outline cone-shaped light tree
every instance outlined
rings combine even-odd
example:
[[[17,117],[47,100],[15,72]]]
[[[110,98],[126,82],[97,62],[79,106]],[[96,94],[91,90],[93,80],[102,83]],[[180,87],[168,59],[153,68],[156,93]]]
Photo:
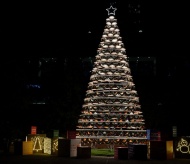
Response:
[[[93,68],[88,85],[88,90],[86,91],[86,95],[80,116],[79,117],[77,128],[77,134],[76,138],[80,138],[82,141],[82,145],[87,145],[106,144],[110,145],[110,144],[127,146],[130,143],[145,144],[147,139],[146,135],[145,124],[143,116],[139,102],[139,98],[137,94],[129,66],[126,53],[122,39],[120,36],[120,31],[117,24],[117,20],[115,17],[115,13],[116,9],[111,6],[108,10],[108,16],[105,27],[97,53]]]

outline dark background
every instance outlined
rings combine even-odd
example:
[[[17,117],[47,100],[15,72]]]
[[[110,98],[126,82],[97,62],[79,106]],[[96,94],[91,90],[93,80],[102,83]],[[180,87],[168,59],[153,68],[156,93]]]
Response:
[[[0,34],[1,40],[1,106],[0,115],[1,119],[0,124],[2,131],[1,136],[12,137],[22,137],[30,132],[30,126],[34,125],[38,126],[39,133],[51,133],[53,129],[59,129],[63,133],[69,129],[74,129],[81,109],[94,59],[104,29],[107,16],[106,8],[110,7],[110,3],[117,7],[116,16],[123,41],[127,51],[127,56],[136,58],[139,57],[153,57],[155,62],[148,62],[145,60],[139,63],[130,61],[131,70],[144,114],[147,126],[147,128],[162,130],[171,134],[172,126],[177,126],[179,131],[179,135],[190,135],[189,120],[189,98],[190,66],[188,40],[189,36],[188,13],[187,5],[183,2],[173,2],[149,1],[143,2],[139,0],[117,1],[106,1],[72,2],[74,1],[37,3],[31,2],[10,2],[2,5]]]

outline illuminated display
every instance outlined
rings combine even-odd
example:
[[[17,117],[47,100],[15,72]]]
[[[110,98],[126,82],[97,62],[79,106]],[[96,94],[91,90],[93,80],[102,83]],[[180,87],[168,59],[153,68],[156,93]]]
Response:
[[[44,138],[47,136],[44,134],[38,134],[34,135],[30,134],[28,136],[28,140],[33,142],[33,152],[38,153],[42,153],[44,149]]]
[[[58,151],[58,137],[54,137],[52,140],[52,144],[51,148],[53,156],[54,155],[56,155]]]
[[[70,148],[70,157],[77,157],[77,147],[81,145],[81,139],[71,139]]]
[[[22,144],[22,155],[29,155],[33,154],[33,142],[31,141],[23,141]]]
[[[38,151],[43,149],[43,138],[42,138],[39,136],[35,136],[31,138],[34,143],[33,148],[33,150],[38,152]]]
[[[31,134],[35,134],[34,135],[37,133],[37,127],[35,126],[31,126]]]
[[[110,6],[110,8],[106,9],[108,11],[108,15],[113,15],[111,14],[115,15],[115,11],[118,9],[114,8],[112,7],[114,6]]]
[[[176,151],[180,151],[182,153],[186,153],[190,154],[190,143],[185,139],[181,138],[181,139],[178,143],[176,150]]]
[[[81,113],[80,113],[76,130],[76,138],[81,140],[81,146],[101,145],[105,145],[106,148],[109,145],[126,146],[131,143],[138,144],[146,144],[147,140],[147,132],[145,126],[145,122],[138,95],[135,86],[129,65],[128,58],[126,54],[126,50],[122,41],[122,37],[120,37],[120,32],[119,28],[117,24],[117,20],[114,15],[117,9],[111,6],[107,9],[109,17],[106,20],[106,24],[102,36],[101,41],[98,47],[97,52],[91,73],[82,108]]]
[[[44,138],[44,153],[51,154],[51,139],[49,138]]]
[[[175,154],[175,158],[185,158],[190,159],[190,137],[179,137],[175,139],[175,148],[174,146]]]

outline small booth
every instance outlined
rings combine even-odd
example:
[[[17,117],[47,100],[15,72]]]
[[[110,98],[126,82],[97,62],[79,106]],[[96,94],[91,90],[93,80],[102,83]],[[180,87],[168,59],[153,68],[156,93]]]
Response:
[[[128,159],[128,147],[115,147],[114,150],[114,159],[120,159],[125,160],[123,159]]]
[[[91,158],[91,147],[87,146],[78,146],[77,149],[77,158]]]

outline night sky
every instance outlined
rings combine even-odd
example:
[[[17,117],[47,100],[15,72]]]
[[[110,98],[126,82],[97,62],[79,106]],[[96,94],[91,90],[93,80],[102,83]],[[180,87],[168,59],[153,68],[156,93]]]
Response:
[[[48,2],[44,3],[40,2],[36,3],[32,2],[12,2],[1,5],[2,9],[0,32],[1,42],[1,75],[10,74],[8,78],[3,78],[3,89],[2,96],[5,96],[4,102],[9,103],[9,95],[15,95],[15,93],[11,93],[11,89],[18,88],[20,84],[11,83],[15,77],[11,77],[11,71],[14,70],[15,65],[10,63],[20,62],[26,58],[53,57],[63,59],[66,57],[72,58],[85,57],[94,57],[96,53],[105,25],[107,14],[106,9],[112,1],[106,0],[99,2],[95,1],[83,2],[76,2],[71,1],[61,2]],[[136,25],[131,23],[133,19],[130,15],[128,9],[128,5],[130,1],[116,1],[116,8],[117,6],[116,16],[123,41],[129,56],[135,57],[140,56],[149,56],[156,57],[157,61],[157,77],[143,86],[144,82],[137,85],[143,87],[139,92],[142,97],[142,103],[147,109],[152,108],[152,114],[155,110],[154,116],[157,111],[162,123],[161,128],[168,122],[168,128],[175,124],[179,125],[182,130],[182,134],[190,135],[189,122],[189,109],[188,102],[189,102],[190,80],[189,34],[188,15],[187,5],[181,2],[177,3],[173,2],[147,1],[145,2],[139,1],[141,5],[141,17],[140,15],[142,33],[139,33]],[[155,96],[155,100],[151,105],[148,98]],[[8,114],[2,108],[1,115]],[[153,96],[151,94],[150,90],[154,90]],[[146,92],[146,87],[150,91]],[[23,109],[18,112],[23,113]],[[188,133],[183,129],[188,129]],[[57,79],[58,83],[62,82]],[[145,96],[146,93],[150,94]],[[156,119],[159,120],[158,116]]]
[[[87,2],[80,1],[78,2],[69,1],[57,3],[53,2],[39,3],[31,3],[27,2],[23,3],[13,2],[2,5],[1,26],[1,40],[3,40],[2,49],[5,54],[12,54],[17,57],[22,56],[34,55],[55,54],[58,50],[62,49],[64,50],[62,55],[79,55],[94,56],[102,34],[105,24],[105,20],[107,17],[107,13],[106,9],[112,1],[105,0],[100,2],[95,1]],[[143,2],[139,1],[141,5],[140,9],[141,13],[142,29],[143,31],[142,36],[139,37],[130,21],[130,17],[128,13],[128,3],[133,1],[116,1],[116,5],[118,9],[116,12],[116,17],[118,20],[118,24],[121,31],[121,35],[128,49],[132,49],[132,53],[129,55],[133,56],[136,49],[140,49],[137,55],[144,56],[162,56],[166,57],[183,56],[187,56],[187,47],[189,33],[188,26],[188,12],[184,3],[174,3],[155,1],[156,2],[149,1]],[[84,50],[90,46],[92,50],[89,54]],[[74,49],[78,51],[72,52],[69,51]]]

